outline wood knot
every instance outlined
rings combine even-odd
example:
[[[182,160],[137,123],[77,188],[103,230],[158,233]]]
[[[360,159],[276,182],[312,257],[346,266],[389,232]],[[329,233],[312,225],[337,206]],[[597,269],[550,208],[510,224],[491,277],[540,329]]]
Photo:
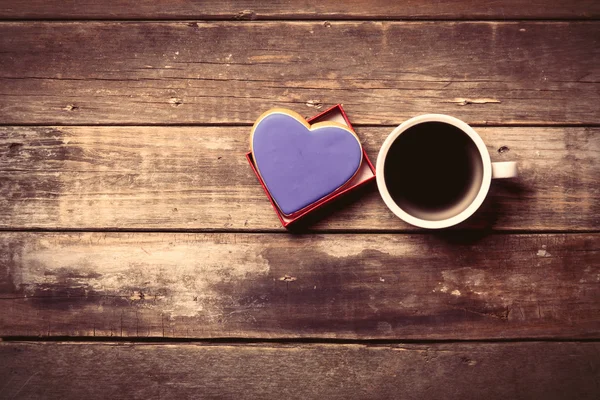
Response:
[[[19,152],[19,151],[23,146],[23,144],[21,143],[10,143],[8,147],[9,147],[9,154],[13,155]]]
[[[505,153],[511,150],[510,149],[508,146],[502,146],[498,149],[498,153]]]
[[[475,366],[477,363],[477,361],[469,359],[468,357],[461,357],[461,361],[463,364],[467,364],[469,366]]]
[[[139,291],[135,291],[131,297],[130,295],[130,300],[134,301],[139,300],[144,300],[146,296],[145,295],[143,292]]]
[[[318,109],[320,109],[323,107],[323,103],[319,100],[309,100],[305,103],[306,105],[306,106]]]
[[[243,10],[234,16],[235,21],[236,20],[254,20],[257,18],[256,13],[252,10]]]
[[[79,107],[75,105],[71,104],[69,104],[63,108],[63,110],[70,111],[75,111],[79,109]]]
[[[501,101],[496,99],[488,98],[473,99],[463,98],[456,98],[450,101],[446,101],[444,102],[455,103],[460,106],[464,106],[472,104],[480,104],[497,103],[501,103]]]
[[[279,278],[280,281],[287,282],[292,282],[297,280],[297,278],[292,276],[286,275],[282,276],[284,277]]]
[[[183,105],[183,100],[179,98],[171,98],[169,101],[170,105],[173,107],[179,107],[182,103]]]

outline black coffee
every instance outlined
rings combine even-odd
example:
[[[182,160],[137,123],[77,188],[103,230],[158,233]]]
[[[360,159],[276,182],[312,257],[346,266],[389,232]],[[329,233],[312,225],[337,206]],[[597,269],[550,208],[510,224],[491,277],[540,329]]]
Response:
[[[387,188],[392,198],[400,208],[417,218],[434,221],[446,219],[458,214],[468,207],[476,197],[483,181],[483,165],[480,154],[475,144],[467,134],[452,125],[440,122],[427,122],[416,125],[401,133],[392,145],[387,154],[383,172]]]

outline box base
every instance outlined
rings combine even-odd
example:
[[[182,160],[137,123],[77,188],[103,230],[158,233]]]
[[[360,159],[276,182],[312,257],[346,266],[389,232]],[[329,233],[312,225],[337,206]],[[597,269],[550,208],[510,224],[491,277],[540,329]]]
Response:
[[[262,186],[274,209],[282,225],[287,228],[308,216],[312,214],[314,215],[316,210],[332,202],[339,197],[367,184],[375,179],[376,175],[374,166],[370,161],[366,153],[363,148],[363,161],[356,175],[341,189],[312,204],[294,216],[286,216],[281,212],[267,189],[265,184],[257,170],[251,152],[246,153],[246,157],[250,165]],[[326,121],[334,121],[345,125],[352,129],[352,127],[344,111],[342,106],[338,104],[307,120],[311,124]]]

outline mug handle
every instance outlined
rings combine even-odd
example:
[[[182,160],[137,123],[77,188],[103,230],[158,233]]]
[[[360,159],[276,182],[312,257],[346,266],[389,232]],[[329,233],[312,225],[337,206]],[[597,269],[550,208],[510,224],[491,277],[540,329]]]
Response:
[[[503,178],[514,178],[518,176],[518,170],[516,162],[492,162],[492,179]]]

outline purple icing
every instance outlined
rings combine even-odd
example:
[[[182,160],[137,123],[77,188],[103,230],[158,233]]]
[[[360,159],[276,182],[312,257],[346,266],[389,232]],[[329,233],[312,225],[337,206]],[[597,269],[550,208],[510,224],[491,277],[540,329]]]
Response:
[[[354,176],[360,166],[362,158],[362,150],[356,137],[347,130],[333,126],[325,126],[310,130],[298,120],[288,115],[280,113],[274,113],[266,116],[255,126],[252,141],[253,154],[256,165],[267,188],[282,212],[286,215],[292,214],[328,195],[343,185]]]

